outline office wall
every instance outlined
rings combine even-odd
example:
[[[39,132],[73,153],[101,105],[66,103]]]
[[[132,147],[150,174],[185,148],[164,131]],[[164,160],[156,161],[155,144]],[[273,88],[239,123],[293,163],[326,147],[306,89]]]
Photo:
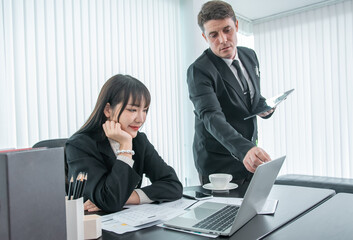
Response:
[[[262,91],[265,98],[295,87],[294,93],[279,107],[272,118],[268,120],[260,120],[259,125],[260,145],[270,153],[273,157],[287,154],[287,160],[280,174],[295,173],[342,177],[353,177],[353,110],[352,106],[353,98],[352,94],[353,88],[353,1],[350,0],[312,10],[299,13],[260,23],[254,25],[255,48],[261,63],[262,85]]]
[[[70,136],[82,125],[92,111],[99,91],[104,82],[111,76],[118,73],[129,74],[143,81],[151,92],[152,101],[146,123],[143,129],[163,158],[176,169],[180,179],[184,181],[184,171],[183,122],[184,108],[180,101],[182,84],[180,69],[180,24],[179,2],[172,0],[122,0],[100,1],[90,0],[86,1],[66,0],[0,0],[0,101],[1,105],[0,132],[0,148],[11,148],[31,146],[39,140]]]

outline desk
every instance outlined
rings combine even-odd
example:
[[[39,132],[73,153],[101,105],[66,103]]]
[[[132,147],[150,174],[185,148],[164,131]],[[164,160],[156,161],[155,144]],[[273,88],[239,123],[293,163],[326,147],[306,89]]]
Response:
[[[258,215],[256,216],[229,238],[230,239],[256,239],[267,235],[274,230],[279,228],[304,213],[331,197],[336,193],[332,190],[328,189],[309,188],[283,185],[274,185],[271,191],[269,198],[278,199],[279,201],[275,215]],[[147,240],[151,239],[156,240],[177,240],[206,239],[208,238],[166,229],[155,226],[153,227],[134,232],[127,233],[120,235],[111,232],[103,231],[102,238],[104,240],[121,239],[138,240],[136,239]],[[238,189],[232,190],[228,193],[216,194],[216,196],[233,197],[243,197],[245,193],[245,189],[239,188]],[[200,190],[200,187],[188,187],[188,189]],[[229,239],[227,238],[221,237],[221,239]]]
[[[345,193],[339,193],[305,215],[270,235],[269,235],[267,239],[353,239],[353,230],[352,226],[353,220],[353,209],[351,206],[353,202],[353,194]]]

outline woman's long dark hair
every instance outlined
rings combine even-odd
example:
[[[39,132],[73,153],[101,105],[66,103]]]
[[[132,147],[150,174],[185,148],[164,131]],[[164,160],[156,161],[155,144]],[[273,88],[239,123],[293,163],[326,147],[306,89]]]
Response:
[[[122,107],[118,115],[117,122],[129,101],[131,96],[133,104],[139,106],[143,99],[145,103],[145,107],[149,107],[151,98],[148,90],[144,84],[138,80],[128,75],[119,74],[110,78],[103,86],[98,97],[97,102],[95,106],[93,111],[88,119],[85,123],[77,132],[78,133],[93,132],[101,130],[103,124],[107,119],[104,113],[104,108],[108,102],[113,109],[117,104],[122,103]]]

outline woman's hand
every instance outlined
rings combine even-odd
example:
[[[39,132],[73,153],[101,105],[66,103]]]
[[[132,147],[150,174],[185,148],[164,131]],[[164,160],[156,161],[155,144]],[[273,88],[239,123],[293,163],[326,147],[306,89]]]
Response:
[[[126,203],[126,205],[136,205],[140,204],[140,199],[136,191],[133,191]],[[84,210],[87,210],[89,212],[101,211],[94,203],[89,200],[87,200],[84,204]]]
[[[139,196],[136,191],[133,191],[126,203],[128,205],[136,205],[140,204],[140,200]]]
[[[87,210],[89,212],[101,211],[101,209],[100,209],[93,203],[89,200],[87,200],[84,204],[84,210]]]
[[[120,123],[112,121],[107,120],[103,125],[103,129],[107,137],[120,143],[120,145],[132,145],[132,138],[130,134],[121,129],[121,127]]]

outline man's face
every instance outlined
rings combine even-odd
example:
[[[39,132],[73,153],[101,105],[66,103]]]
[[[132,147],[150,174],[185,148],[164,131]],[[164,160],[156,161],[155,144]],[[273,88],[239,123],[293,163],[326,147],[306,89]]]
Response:
[[[204,23],[204,31],[203,36],[209,45],[213,53],[219,57],[223,58],[232,59],[236,55],[237,37],[238,26],[238,22],[234,23],[233,18],[224,18],[226,19],[214,20],[210,20]]]

